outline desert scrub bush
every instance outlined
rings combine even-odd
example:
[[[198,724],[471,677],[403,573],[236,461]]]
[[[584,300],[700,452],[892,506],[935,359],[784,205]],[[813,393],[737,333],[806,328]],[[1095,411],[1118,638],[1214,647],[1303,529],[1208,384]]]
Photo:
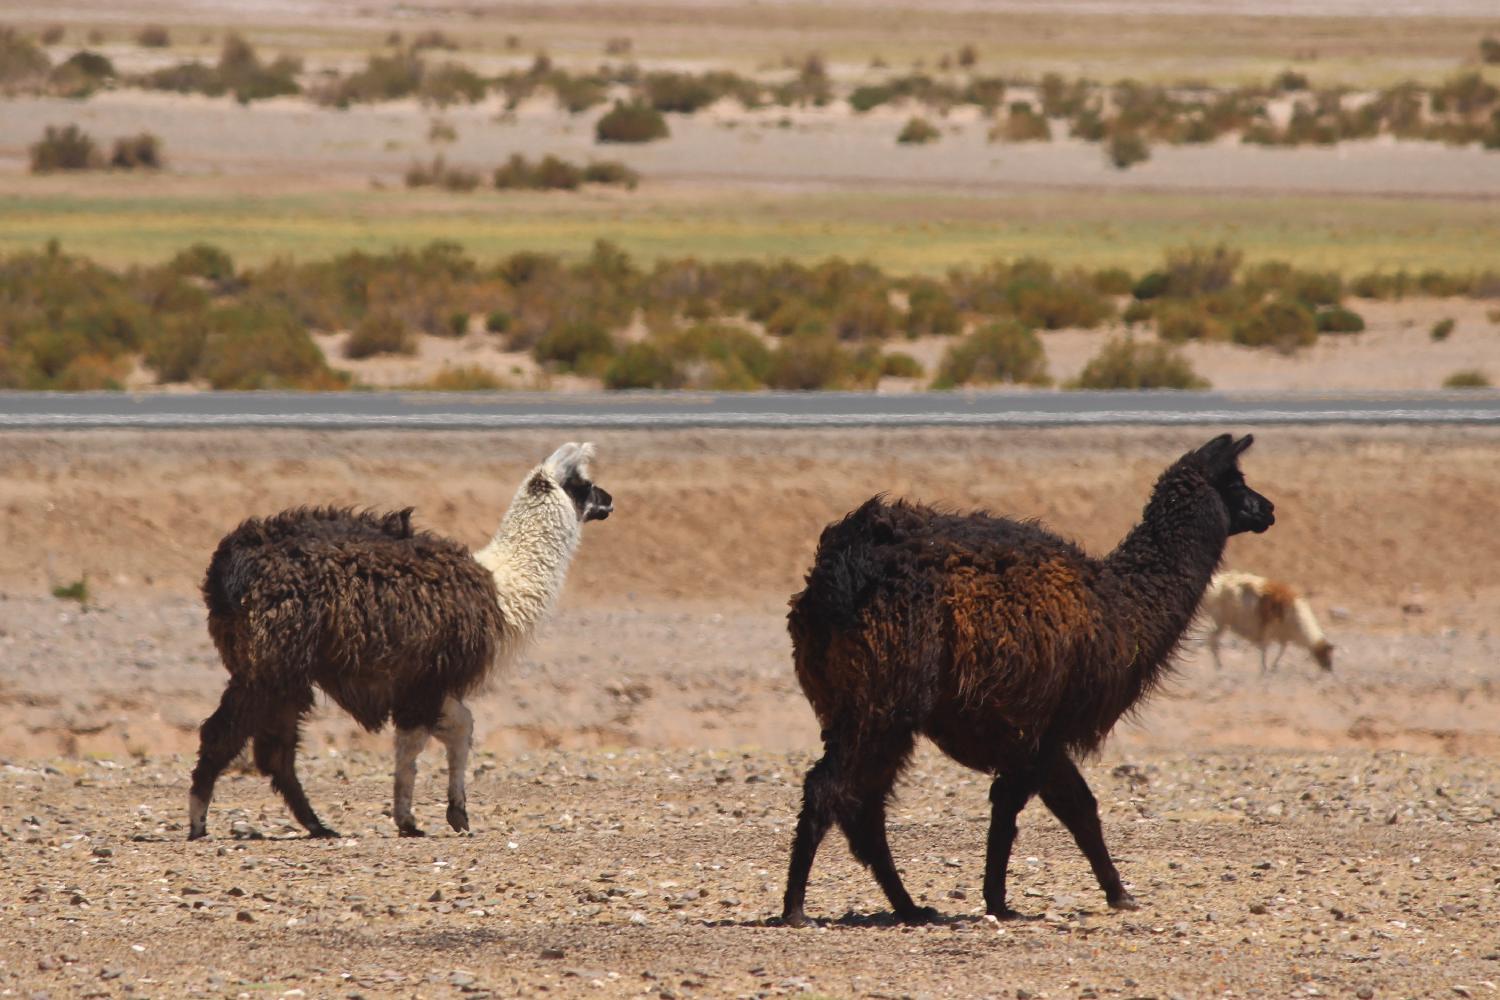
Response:
[[[80,604],[88,604],[90,599],[90,590],[86,575],[68,584],[61,584],[54,586],[51,590],[51,594],[55,599],[75,601]]]
[[[1208,312],[1201,302],[1166,300],[1153,310],[1158,334],[1163,341],[1177,343],[1196,340],[1208,341],[1224,339],[1225,332],[1219,320]]]
[[[1210,247],[1196,245],[1170,249],[1166,252],[1165,283],[1162,294],[1183,298],[1220,292],[1234,284],[1235,274],[1243,259],[1241,251],[1221,244]],[[1140,294],[1138,289],[1137,298],[1150,298]]]
[[[164,26],[157,24],[149,24],[143,26],[136,32],[134,40],[138,46],[145,48],[166,48],[171,46],[172,42],[169,30]]]
[[[422,58],[413,52],[401,50],[387,54],[374,53],[369,55],[363,68],[355,72],[329,81],[315,90],[312,95],[319,104],[336,107],[347,107],[356,103],[374,103],[396,100],[416,95],[422,85],[426,64]]]
[[[587,319],[559,325],[546,331],[536,342],[532,349],[533,358],[540,363],[552,365],[561,369],[586,373],[603,371],[615,353],[613,338],[603,324]]]
[[[488,88],[484,79],[467,66],[452,61],[422,69],[416,93],[422,103],[444,108],[461,103],[475,103],[483,99]]]
[[[847,100],[852,110],[858,113],[865,113],[877,107],[890,102],[897,97],[896,90],[887,83],[859,85],[848,94]]]
[[[612,186],[620,186],[632,191],[636,189],[641,179],[639,173],[622,162],[615,160],[599,160],[588,163],[583,169],[583,179],[585,183],[593,183]]]
[[[1137,299],[1132,299],[1121,312],[1120,319],[1127,327],[1153,320],[1155,313],[1155,307],[1151,303]]]
[[[1145,140],[1138,131],[1132,129],[1118,128],[1111,131],[1108,137],[1105,151],[1110,162],[1118,169],[1124,170],[1136,164],[1144,162],[1150,158],[1149,148]]]
[[[909,119],[898,135],[896,140],[898,144],[909,144],[919,145],[931,143],[937,141],[941,136],[940,130],[925,119],[919,116],[915,116]]]
[[[143,132],[133,136],[122,137],[115,140],[109,161],[109,166],[114,169],[135,170],[160,170],[164,165],[161,143],[158,137],[148,132]]]
[[[306,329],[291,312],[275,302],[253,297],[212,310],[208,315],[206,334],[196,373],[217,390],[292,389],[322,389],[338,387],[339,382]]]
[[[872,358],[847,349],[833,335],[817,333],[800,333],[783,339],[774,352],[766,379],[768,387],[783,390],[849,389],[871,388],[879,380],[879,366],[868,363]]]
[[[427,29],[414,36],[409,47],[414,51],[419,51],[425,49],[436,49],[450,51],[456,51],[459,47],[458,43],[440,29]]]
[[[456,127],[449,121],[439,118],[434,118],[430,121],[427,136],[429,143],[451,143],[457,141],[458,135]]]
[[[1378,272],[1369,272],[1358,275],[1350,281],[1350,292],[1358,297],[1376,300],[1399,300],[1416,292],[1416,283],[1412,276],[1404,270],[1392,273]]]
[[[1336,305],[1317,310],[1315,317],[1318,332],[1338,334],[1363,332],[1366,326],[1365,322],[1359,314],[1345,307]]]
[[[444,392],[472,392],[501,390],[511,388],[507,382],[484,367],[477,365],[459,365],[445,367],[425,381],[410,387],[418,390]]]
[[[1093,289],[1101,295],[1120,296],[1126,296],[1131,294],[1134,287],[1134,280],[1129,272],[1121,268],[1106,268],[1095,271],[1090,277],[1090,282]]]
[[[103,161],[100,152],[93,139],[76,125],[70,124],[65,126],[47,126],[41,139],[29,147],[31,172],[40,174],[58,171],[95,169],[101,166]]]
[[[1500,309],[1490,309],[1486,311],[1486,318],[1491,324],[1500,325]]]
[[[1492,36],[1486,36],[1480,40],[1479,45],[1480,58],[1483,63],[1493,65],[1500,65],[1500,39]]]
[[[8,26],[0,26],[0,86],[12,86],[29,84],[39,80],[46,74],[51,65],[50,59],[42,49],[15,29]]]
[[[1442,387],[1446,389],[1462,389],[1489,388],[1492,384],[1487,375],[1482,371],[1475,369],[1466,369],[1453,372],[1444,379]]]
[[[665,120],[659,111],[642,102],[625,103],[617,101],[609,112],[599,118],[595,128],[596,140],[602,143],[642,143],[667,138],[670,134]]]
[[[492,179],[494,187],[498,189],[575,190],[583,184],[583,169],[549,154],[533,165],[520,154],[513,154],[510,159],[495,170]]]
[[[603,374],[604,388],[615,390],[630,389],[673,389],[682,387],[686,380],[671,353],[660,344],[650,341],[643,341],[628,345],[610,361]]]
[[[383,354],[414,355],[417,350],[417,339],[405,322],[389,310],[371,311],[355,327],[343,345],[342,352],[345,358],[356,360]]]
[[[854,291],[838,297],[830,310],[828,328],[841,340],[849,341],[882,340],[892,335],[898,327],[900,317],[883,286]]]
[[[1430,330],[1430,338],[1435,342],[1440,342],[1446,340],[1453,332],[1457,322],[1451,317],[1446,317],[1434,323]]]
[[[933,389],[949,389],[968,384],[1014,383],[1040,386],[1050,384],[1046,369],[1045,351],[1035,331],[1013,321],[1000,321],[981,326],[950,347],[944,355],[932,385]]]
[[[663,335],[660,342],[680,366],[684,380],[683,387],[721,391],[746,391],[765,387],[774,361],[772,349],[757,335],[740,327],[717,323],[698,323]]]
[[[73,99],[84,99],[117,77],[113,63],[107,57],[88,50],[80,50],[52,69],[47,78],[47,89],[52,95]]]
[[[238,34],[232,32],[224,39],[217,68],[219,80],[224,90],[231,92],[239,103],[247,104],[253,101],[297,94],[302,91],[295,77],[301,70],[300,61],[288,56],[281,56],[269,64],[263,63],[253,47]]]
[[[958,334],[962,325],[960,314],[950,291],[943,283],[930,279],[920,278],[910,280],[907,284],[907,310],[905,320],[905,331],[908,337]]]
[[[693,113],[709,106],[736,89],[737,84],[731,79],[732,74],[704,75],[678,72],[660,71],[645,74],[639,83],[645,102],[659,112]]]
[[[914,357],[904,352],[896,351],[882,353],[880,361],[880,376],[885,377],[891,377],[909,379],[921,379],[925,374],[925,370],[921,363]]]
[[[474,190],[479,184],[480,178],[476,171],[454,165],[449,165],[443,155],[438,155],[429,163],[413,162],[404,175],[404,184],[409,188],[432,186],[455,192],[465,192]]]
[[[1316,342],[1317,326],[1313,313],[1304,304],[1288,299],[1274,298],[1255,305],[1239,316],[1232,326],[1232,339],[1237,343],[1250,347],[1268,346],[1284,353],[1291,353],[1302,347],[1309,346]]]
[[[1023,258],[1013,262],[995,262],[977,270],[955,269],[949,273],[949,285],[961,310],[992,316],[1011,316],[1028,326],[1056,329],[1068,327],[1093,328],[1114,316],[1114,304],[1095,290],[1087,272],[1073,271],[1060,276],[1049,262],[1033,258]]]
[[[1007,142],[1016,143],[1034,141],[1050,141],[1051,135],[1050,128],[1045,117],[1036,113],[1028,102],[1018,101],[1011,104],[1006,118],[991,129],[988,135],[990,141],[1002,140]]]
[[[1209,382],[1197,375],[1186,358],[1167,344],[1160,342],[1140,342],[1127,335],[1110,339],[1087,363],[1077,378],[1066,383],[1063,388],[1103,390],[1142,389],[1163,389],[1186,390],[1209,388]]]

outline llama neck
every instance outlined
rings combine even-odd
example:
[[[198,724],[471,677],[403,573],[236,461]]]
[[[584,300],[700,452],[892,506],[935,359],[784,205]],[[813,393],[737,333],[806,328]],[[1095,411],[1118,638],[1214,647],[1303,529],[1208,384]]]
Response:
[[[1160,482],[1139,523],[1103,563],[1126,607],[1119,618],[1135,624],[1133,664],[1154,677],[1166,664],[1189,623],[1222,556],[1227,539],[1227,524],[1221,504],[1207,485],[1169,472]]]
[[[494,576],[498,601],[508,629],[519,635],[530,634],[548,614],[562,589],[567,570],[581,535],[577,514],[568,498],[555,488],[532,494],[524,484],[513,501],[492,540],[473,557]]]

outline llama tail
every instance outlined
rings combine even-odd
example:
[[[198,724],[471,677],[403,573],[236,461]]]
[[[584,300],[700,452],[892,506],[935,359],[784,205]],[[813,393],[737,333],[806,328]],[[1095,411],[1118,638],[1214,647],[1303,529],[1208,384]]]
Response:
[[[268,539],[251,523],[246,523],[232,532],[221,541],[209,563],[202,586],[202,594],[205,605],[211,617],[231,617],[237,615],[254,578],[256,556]]]
[[[1311,607],[1305,598],[1299,597],[1292,604],[1292,616],[1297,631],[1316,660],[1324,670],[1332,671],[1332,659],[1333,645],[1328,642],[1316,619]]]
[[[860,614],[873,588],[884,575],[877,547],[894,537],[890,522],[893,511],[880,495],[868,501],[843,519],[827,526],[820,537],[813,565],[806,577],[806,587],[790,601],[789,626],[795,641],[802,634],[839,628],[856,628],[860,623]]]

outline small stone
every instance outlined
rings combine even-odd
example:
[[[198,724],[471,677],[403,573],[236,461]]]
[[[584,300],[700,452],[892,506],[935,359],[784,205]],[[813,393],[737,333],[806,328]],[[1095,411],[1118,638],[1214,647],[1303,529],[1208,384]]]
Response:
[[[243,820],[236,820],[231,825],[231,834],[238,839],[262,839],[262,834],[248,822]]]
[[[948,891],[948,898],[961,901],[967,899],[967,893],[962,889],[956,888]]]
[[[451,975],[449,979],[450,984],[457,988],[464,989],[472,986],[478,981],[474,974],[464,970],[455,970]]]
[[[1375,994],[1372,987],[1366,985],[1358,988],[1356,992],[1356,997],[1360,1000],[1372,1000]]]
[[[93,856],[101,858],[109,858],[113,856],[113,852],[112,848],[104,846],[94,847],[92,852]]]
[[[239,910],[236,915],[237,921],[245,923],[252,923],[255,919],[251,912],[247,910]]]
[[[40,971],[53,971],[60,967],[61,963],[55,958],[51,956],[46,956],[38,960],[37,967]]]
[[[436,890],[428,897],[427,902],[436,903],[443,901],[443,896],[440,890]]]
[[[644,913],[640,911],[634,911],[630,913],[628,920],[632,925],[646,925],[648,921]]]
[[[98,977],[104,980],[112,980],[120,978],[124,973],[123,967],[115,966],[110,966],[102,968]]]
[[[539,958],[550,960],[559,960],[565,957],[565,951],[561,948],[552,947],[542,948]]]
[[[1263,915],[1268,912],[1267,907],[1262,903],[1252,903],[1249,908],[1250,913],[1258,915]]]

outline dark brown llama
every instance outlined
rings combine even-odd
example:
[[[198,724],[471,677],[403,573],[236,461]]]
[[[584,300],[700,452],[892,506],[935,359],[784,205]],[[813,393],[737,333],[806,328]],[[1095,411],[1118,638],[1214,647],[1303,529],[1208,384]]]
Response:
[[[1099,560],[1035,525],[979,513],[960,515],[878,496],[824,530],[804,590],[792,598],[789,619],[797,677],[822,726],[825,754],[807,773],[784,899],[783,922],[803,926],[806,885],[816,850],[832,822],[840,825],[856,858],[872,871],[900,920],[914,924],[935,918],[936,911],[916,905],[902,884],[887,844],[886,801],[920,733],[961,764],[996,776],[990,788],[991,816],[984,881],[986,912],[1001,918],[1015,916],[1006,903],[1005,879],[1019,813],[1035,793],[1067,828],[1087,858],[1111,908],[1135,909],[1104,844],[1095,798],[1073,761],[1097,748],[1119,718],[1153,689],[1164,674],[1231,534],[1264,531],[1274,523],[1272,504],[1247,486],[1236,462],[1253,440],[1222,435],[1178,460],[1158,480],[1142,520],[1109,556]]]
[[[295,762],[302,719],[313,706],[315,686],[372,732],[393,721],[396,729],[394,817],[401,836],[421,836],[411,810],[417,757],[433,735],[446,746],[448,765],[448,823],[456,830],[467,830],[465,771],[472,732],[472,716],[462,700],[484,682],[496,664],[517,654],[549,611],[560,591],[584,522],[609,516],[613,498],[589,479],[593,445],[568,443],[526,475],[490,544],[473,554],[456,542],[412,529],[409,509],[384,516],[331,508],[299,508],[245,521],[220,542],[202,583],[209,630],[230,678],[217,710],[205,721],[189,799],[189,840],[205,836],[207,812],[217,777],[250,740],[256,764],[312,837],[337,836],[317,817],[296,775]]]

